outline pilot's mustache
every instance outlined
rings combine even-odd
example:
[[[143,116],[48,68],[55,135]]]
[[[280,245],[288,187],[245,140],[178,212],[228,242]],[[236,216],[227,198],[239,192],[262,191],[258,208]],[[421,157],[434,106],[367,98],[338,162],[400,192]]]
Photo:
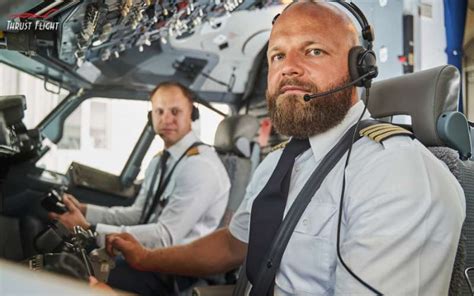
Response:
[[[315,93],[319,92],[319,88],[315,85],[312,83],[306,82],[296,79],[292,78],[294,79],[285,79],[281,81],[276,92],[277,96],[282,94],[283,92],[280,90],[285,86],[293,86],[301,88],[308,91],[308,93]]]

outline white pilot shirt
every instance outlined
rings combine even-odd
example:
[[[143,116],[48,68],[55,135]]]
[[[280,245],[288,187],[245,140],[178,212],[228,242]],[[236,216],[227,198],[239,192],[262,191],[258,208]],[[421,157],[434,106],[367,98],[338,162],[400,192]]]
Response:
[[[398,136],[386,140],[381,144],[364,137],[355,143],[346,172],[346,183],[340,245],[342,257],[353,272],[376,289],[387,295],[447,295],[461,227],[465,217],[465,202],[462,188],[446,166],[432,155],[421,143],[408,137]],[[275,295],[374,295],[347,272],[337,258],[336,245],[338,215],[345,155],[328,175],[304,212],[293,233],[283,257],[275,282]],[[311,148],[296,158],[292,173],[285,215],[310,175],[326,154],[358,119],[364,107],[361,101],[350,109],[344,120],[340,124],[326,132],[309,138]],[[231,233],[239,240],[248,243],[251,207],[254,200],[267,182],[276,166],[283,148],[268,155],[255,172],[244,199],[229,226]]]
[[[137,225],[141,216],[144,203],[152,182],[154,170],[158,167],[160,157],[155,157],[147,167],[143,184],[134,204],[128,207],[104,207],[93,205],[87,205],[86,219],[93,224],[97,224],[96,231],[102,235],[115,232],[127,232],[132,234],[145,246],[150,248],[165,247],[180,244],[185,244],[212,232],[219,226],[228,202],[230,183],[227,172],[213,148],[203,145],[198,146],[199,154],[185,157],[178,163],[163,194],[168,201],[163,210],[159,205],[156,211],[150,218],[150,224]],[[167,162],[167,173],[169,173],[176,162],[191,144],[199,140],[192,131],[178,142],[169,148],[170,156]],[[152,199],[158,187],[160,173],[157,173],[157,180],[154,185]]]

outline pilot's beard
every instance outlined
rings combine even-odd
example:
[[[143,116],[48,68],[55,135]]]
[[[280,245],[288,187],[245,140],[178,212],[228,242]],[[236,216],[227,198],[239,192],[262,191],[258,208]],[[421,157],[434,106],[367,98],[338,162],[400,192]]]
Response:
[[[286,94],[270,94],[267,89],[266,94],[269,114],[276,131],[283,135],[290,136],[301,139],[310,137],[324,132],[339,124],[345,117],[352,105],[352,87],[323,97],[313,99],[308,102],[305,102],[302,95]],[[334,89],[342,85],[346,84],[349,79],[345,81],[328,89]],[[311,93],[318,93],[322,92],[315,87],[311,87]]]

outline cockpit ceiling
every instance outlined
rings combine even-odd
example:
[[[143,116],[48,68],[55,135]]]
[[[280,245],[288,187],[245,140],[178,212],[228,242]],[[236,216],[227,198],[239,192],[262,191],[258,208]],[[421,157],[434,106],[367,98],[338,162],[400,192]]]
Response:
[[[253,85],[248,79],[249,75],[259,62],[257,58],[267,42],[273,18],[283,7],[279,1],[213,0],[164,1],[154,0],[45,0],[41,1],[19,0],[0,3],[0,26],[0,60],[35,75],[43,76],[53,72],[49,80],[77,87],[113,87],[142,90],[148,90],[161,81],[168,80],[177,80],[197,91],[240,94],[246,93],[246,85]],[[15,61],[19,57],[12,52],[20,52],[23,57],[20,65]]]

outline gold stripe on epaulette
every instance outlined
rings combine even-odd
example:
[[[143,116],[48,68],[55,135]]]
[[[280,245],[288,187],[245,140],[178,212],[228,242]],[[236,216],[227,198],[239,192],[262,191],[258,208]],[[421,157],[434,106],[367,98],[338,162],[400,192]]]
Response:
[[[363,129],[360,132],[360,136],[365,136],[379,143],[389,138],[394,136],[401,135],[413,137],[413,133],[401,127],[390,124],[385,123],[381,124],[376,124]]]
[[[366,134],[367,136],[371,138],[375,138],[385,133],[393,131],[399,131],[400,129],[401,128],[394,126],[390,126],[392,127],[385,127],[381,129],[379,129],[375,131],[371,131]]]
[[[384,124],[378,124],[372,125],[363,129],[359,132],[361,136],[363,136],[367,133],[388,127],[394,126],[393,125],[386,123],[382,123]]]
[[[413,133],[407,130],[401,129],[403,130],[398,130],[385,133],[374,138],[376,139],[373,139],[377,142],[381,142],[393,136],[402,135],[404,135],[412,137],[413,135]]]
[[[285,148],[286,146],[289,142],[289,140],[282,142],[278,144],[271,148],[271,152],[281,149]]]
[[[190,157],[189,156],[199,155],[199,150],[197,146],[193,147],[187,151],[186,156]]]

